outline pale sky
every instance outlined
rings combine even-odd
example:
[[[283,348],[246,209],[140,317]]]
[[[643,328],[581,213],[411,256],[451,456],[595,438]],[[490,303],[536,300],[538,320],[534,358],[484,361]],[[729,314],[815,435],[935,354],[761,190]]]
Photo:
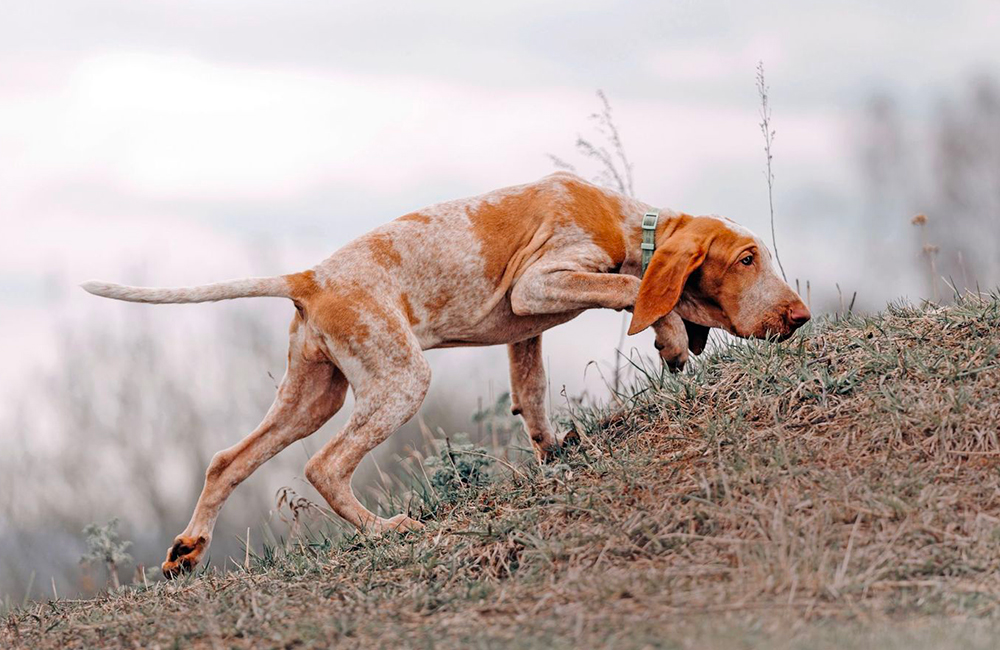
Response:
[[[74,285],[91,278],[137,283],[177,285],[306,269],[360,233],[423,205],[535,179],[553,170],[547,152],[572,160],[576,134],[591,134],[587,115],[597,109],[596,88],[606,90],[635,166],[637,195],[646,202],[689,212],[724,214],[764,235],[768,222],[754,74],[758,60],[765,61],[777,134],[774,156],[779,247],[789,276],[813,281],[814,297],[831,298],[835,281],[871,305],[915,290],[902,279],[873,283],[851,251],[865,241],[858,191],[856,120],[873,91],[888,91],[898,97],[908,119],[917,119],[972,74],[1000,71],[1000,5],[993,1],[913,2],[585,2],[419,3],[106,0],[102,2],[6,2],[0,27],[0,367],[1,410],[17,397],[20,380],[41,364],[59,364],[51,351],[57,322],[99,326],[126,308],[85,295]],[[581,390],[586,360],[610,357],[620,322],[616,314],[594,314],[545,336],[555,384]],[[472,360],[489,360],[475,381],[506,377],[503,350],[486,352],[452,351],[435,355],[436,376],[461,371]],[[288,306],[266,300],[259,314],[275,322],[275,341],[282,339]],[[160,313],[191,324],[213,318],[208,305]]]

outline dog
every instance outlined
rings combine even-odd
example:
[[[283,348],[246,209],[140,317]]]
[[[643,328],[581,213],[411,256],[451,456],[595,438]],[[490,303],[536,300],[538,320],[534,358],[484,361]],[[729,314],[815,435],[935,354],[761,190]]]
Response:
[[[142,288],[92,281],[82,285],[89,293],[120,300],[149,303],[194,303],[248,297],[282,297],[294,303],[287,368],[274,402],[259,426],[243,440],[213,456],[190,523],[169,548],[162,570],[168,578],[193,569],[207,552],[219,511],[235,487],[278,451],[316,431],[341,408],[349,385],[357,400],[347,424],[305,464],[305,476],[340,517],[367,533],[418,530],[424,526],[404,513],[385,519],[365,509],[352,491],[351,478],[361,459],[418,412],[432,375],[422,351],[439,347],[508,345],[513,413],[521,415],[539,460],[547,460],[560,445],[547,415],[541,334],[593,308],[632,311],[629,335],[653,326],[663,359],[676,368],[704,348],[711,327],[742,337],[786,338],[811,318],[808,308],[775,271],[769,250],[757,236],[728,219],[663,211],[561,172],[533,182],[409,213],[351,242],[312,269],[278,277],[245,279],[187,288]]]

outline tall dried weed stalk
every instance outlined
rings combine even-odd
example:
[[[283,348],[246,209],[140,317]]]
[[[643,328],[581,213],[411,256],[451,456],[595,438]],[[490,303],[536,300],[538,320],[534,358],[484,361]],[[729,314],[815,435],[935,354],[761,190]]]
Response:
[[[619,130],[614,120],[611,105],[606,95],[601,89],[596,93],[601,105],[599,111],[588,116],[596,132],[596,138],[590,139],[578,135],[575,145],[576,152],[586,161],[596,164],[597,171],[593,178],[595,182],[629,197],[634,197],[633,172],[634,166],[627,154],[622,141]],[[616,348],[612,379],[613,393],[618,394],[622,386],[623,365],[622,360],[622,350],[627,329],[628,314],[623,312],[618,343]],[[547,154],[554,165],[558,168],[579,174],[576,166],[553,154]]]
[[[783,268],[776,243],[773,193],[774,175],[772,169],[772,154],[773,144],[776,133],[772,125],[771,116],[771,108],[769,98],[769,86],[766,85],[763,62],[759,61],[757,66],[756,83],[761,105],[760,110],[761,121],[759,125],[764,139],[764,150],[766,155],[765,176],[767,181],[770,223],[772,238],[772,245],[777,263],[782,274],[783,279],[787,281],[787,277]]]

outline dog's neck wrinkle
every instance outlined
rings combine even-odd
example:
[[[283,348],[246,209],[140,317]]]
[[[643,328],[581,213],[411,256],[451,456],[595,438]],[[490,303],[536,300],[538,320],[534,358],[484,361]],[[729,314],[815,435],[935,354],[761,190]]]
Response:
[[[674,308],[684,319],[693,323],[707,327],[721,328],[728,331],[732,330],[731,324],[721,316],[721,308],[716,306],[713,301],[695,298],[685,291]]]

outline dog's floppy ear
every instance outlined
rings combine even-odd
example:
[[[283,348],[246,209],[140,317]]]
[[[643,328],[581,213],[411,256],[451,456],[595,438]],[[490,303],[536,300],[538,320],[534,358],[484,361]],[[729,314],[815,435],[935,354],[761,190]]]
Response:
[[[672,236],[666,241],[664,246],[656,250],[642,279],[635,304],[628,335],[635,334],[647,328],[654,322],[668,313],[676,306],[688,277],[703,263],[707,253],[707,243],[700,241],[688,233],[679,233]]]
[[[711,328],[710,327],[683,320],[688,339],[688,349],[695,355],[700,355],[706,347]]]

